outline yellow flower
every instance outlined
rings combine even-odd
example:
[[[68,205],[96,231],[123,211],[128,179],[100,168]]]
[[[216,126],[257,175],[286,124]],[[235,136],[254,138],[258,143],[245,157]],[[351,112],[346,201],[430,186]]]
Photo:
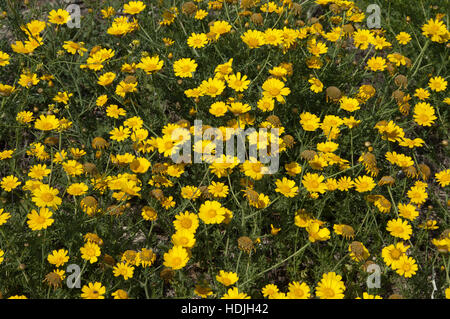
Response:
[[[122,276],[123,276],[124,280],[128,280],[128,279],[133,277],[134,267],[127,264],[128,263],[119,262],[113,268],[113,273],[115,277]]]
[[[199,209],[199,213],[198,215],[201,220],[206,224],[217,224],[222,222],[225,218],[225,210],[219,202],[215,201],[207,201],[201,205]]]
[[[59,267],[65,264],[69,260],[69,256],[67,256],[68,252],[68,251],[64,249],[61,249],[57,250],[53,250],[51,254],[48,255],[47,259],[50,264],[55,265],[55,267]]]
[[[242,35],[241,36],[242,41],[251,49],[257,48],[265,44],[265,34],[262,32],[258,30],[248,30]]]
[[[240,292],[239,291],[237,287],[233,287],[233,288],[228,289],[227,293],[220,299],[252,299],[246,293]]]
[[[344,297],[345,286],[342,281],[342,277],[334,272],[330,272],[328,273],[324,273],[321,280],[318,284],[316,288],[316,295],[321,299],[343,299]]]
[[[263,96],[277,99],[278,102],[284,102],[284,96],[288,96],[291,92],[289,88],[284,86],[286,85],[281,81],[275,78],[269,78],[264,82],[262,86],[263,92]]]
[[[416,272],[418,269],[418,267],[415,260],[411,257],[405,256],[407,255],[402,255],[396,264],[396,272],[400,275],[406,277],[404,278],[409,278],[416,274]]]
[[[174,270],[177,270],[183,268],[187,263],[189,259],[188,254],[186,249],[180,246],[174,246],[174,247],[164,254],[164,266],[171,268]]]
[[[421,103],[416,104],[414,108],[414,114],[413,116],[416,123],[422,126],[431,126],[437,118],[435,114],[434,108],[428,103],[424,102],[419,102]]]
[[[164,61],[159,59],[159,56],[156,56],[152,57],[145,57],[141,58],[141,62],[137,64],[137,66],[136,67],[141,69],[145,71],[147,75],[148,74],[152,74],[162,69],[163,65],[164,65]]]
[[[386,61],[384,58],[380,57],[372,57],[367,61],[367,65],[371,71],[375,71],[373,72],[379,71],[383,71],[387,68]]]
[[[220,270],[218,275],[216,275],[216,280],[221,283],[225,286],[229,286],[233,285],[237,282],[239,278],[236,273],[232,272],[227,272],[223,270]]]
[[[88,285],[84,285],[82,288],[82,292],[81,297],[84,299],[103,299],[106,297],[102,296],[106,293],[106,288],[99,282],[94,282],[96,283],[89,282]]]
[[[45,229],[54,223],[54,219],[51,218],[53,214],[50,210],[44,207],[39,210],[39,214],[36,210],[33,209],[27,216],[28,220],[27,223],[31,230],[38,230]]]
[[[429,80],[429,84],[428,84],[431,90],[437,92],[445,91],[447,87],[447,82],[444,78],[440,76],[435,76],[437,77],[434,77]]]
[[[0,185],[2,189],[6,191],[6,192],[10,192],[11,191],[21,184],[20,180],[19,182],[18,179],[18,178],[12,175],[10,175],[1,179]]]
[[[288,289],[287,298],[292,299],[308,299],[311,297],[310,288],[307,284],[303,282],[301,283],[297,281],[296,281],[289,283]]]
[[[74,196],[79,196],[83,195],[87,192],[88,188],[88,187],[86,184],[82,183],[72,183],[67,189],[67,193]]]
[[[388,221],[387,225],[386,230],[389,231],[392,236],[400,238],[404,240],[409,240],[411,236],[412,232],[412,230],[411,225],[406,221],[404,221],[400,218],[396,218],[398,219],[393,219],[389,221]]]
[[[294,197],[298,194],[298,188],[299,187],[295,186],[295,181],[287,179],[288,178],[284,177],[283,180],[277,179],[276,183],[277,189],[276,187],[275,191],[282,194],[286,197]]]
[[[89,261],[91,264],[97,262],[99,255],[100,257],[101,252],[100,247],[95,243],[91,242],[87,242],[84,246],[80,248],[80,251],[82,255],[81,257],[85,260]]]
[[[69,20],[70,14],[68,11],[61,9],[56,10],[58,11],[54,10],[50,11],[48,18],[50,23],[60,25],[66,24]]]
[[[396,40],[401,44],[404,45],[408,44],[411,40],[411,38],[410,34],[407,33],[402,31],[396,36]]]
[[[197,34],[198,33],[192,33],[190,37],[188,38],[187,43],[189,47],[195,48],[195,49],[204,47],[208,42],[208,39],[206,34],[205,33],[201,33]]]
[[[181,77],[181,78],[185,78],[187,77],[192,78],[193,74],[196,70],[197,66],[198,66],[194,59],[187,58],[183,58],[174,62],[173,67],[175,75]]]
[[[131,1],[127,4],[124,4],[124,8],[123,12],[131,15],[135,15],[143,11],[146,7],[146,5],[141,1]]]
[[[195,244],[196,240],[194,235],[195,234],[185,229],[181,229],[174,234],[172,236],[172,243],[176,246],[181,246],[187,248],[192,248]]]
[[[7,53],[0,51],[0,66],[5,66],[9,64],[10,57]]]
[[[225,78],[229,87],[238,92],[241,92],[247,89],[250,83],[250,80],[247,80],[247,76],[246,75],[242,75],[242,77],[240,72],[235,73],[237,74],[227,75],[226,74]]]
[[[196,214],[185,211],[187,212],[177,214],[173,223],[176,230],[179,231],[184,229],[192,233],[195,233],[196,229],[198,228],[199,224],[198,218]]]

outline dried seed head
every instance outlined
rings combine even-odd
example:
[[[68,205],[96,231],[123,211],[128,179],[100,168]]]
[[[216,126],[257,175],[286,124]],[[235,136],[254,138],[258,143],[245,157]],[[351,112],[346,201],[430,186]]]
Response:
[[[412,178],[416,178],[418,175],[417,169],[413,166],[408,166],[410,167],[403,168],[403,172],[408,176],[406,177]]]
[[[304,151],[300,153],[302,154],[300,154],[303,159],[309,161],[313,160],[314,158],[317,154],[314,150],[306,150]]]
[[[341,229],[343,236],[346,239],[353,239],[355,235],[355,232],[352,226],[343,224]]]
[[[280,127],[282,124],[278,116],[274,115],[271,115],[266,118],[266,121],[270,123],[275,127]]]
[[[393,186],[395,182],[395,178],[394,178],[391,176],[383,176],[378,183],[379,186],[382,186],[387,184],[391,186]]]
[[[302,6],[298,3],[292,3],[291,13],[295,16],[300,16],[302,12]]]
[[[160,273],[160,278],[164,280],[165,284],[169,283],[173,278],[175,273],[171,268],[164,268]]]
[[[282,137],[283,142],[286,146],[288,148],[292,148],[294,146],[295,142],[295,140],[291,135],[287,134]]]
[[[108,143],[104,138],[100,137],[95,137],[92,141],[91,146],[92,144],[92,148],[97,149],[103,149],[108,147],[109,145]]]
[[[247,236],[243,236],[238,238],[238,248],[248,254],[254,249],[254,244],[252,240],[248,237]]]
[[[48,137],[44,140],[44,144],[49,145],[57,145],[59,142],[59,138],[57,137]]]
[[[182,6],[182,12],[188,15],[193,15],[197,11],[197,7],[194,2],[188,1],[190,2],[185,2]]]
[[[88,162],[83,164],[83,171],[88,174],[93,175],[98,175],[98,171],[96,165]]]
[[[394,91],[392,95],[392,96],[397,102],[398,103],[402,102],[405,95],[406,94],[402,91],[398,89],[399,90]]]
[[[342,27],[345,34],[349,34],[349,35],[353,34],[355,30],[353,26],[350,24],[346,24]]]
[[[124,80],[124,82],[128,84],[131,83],[135,83],[137,82],[137,78],[134,76],[131,75],[127,76]]]
[[[400,74],[396,76],[394,80],[395,84],[401,88],[407,88],[408,82],[408,80],[406,76]]]
[[[326,89],[326,95],[327,99],[329,99],[333,101],[337,101],[338,100],[342,97],[342,93],[339,88],[338,88],[334,86],[331,86]]]
[[[430,177],[431,173],[430,167],[423,163],[422,163],[418,165],[419,170],[419,174],[421,178],[425,181]]]
[[[47,274],[46,275],[43,281],[44,282],[46,282],[49,286],[55,288],[53,289],[60,288],[62,285],[62,280],[60,276],[56,273],[55,272],[51,272]]]
[[[258,200],[259,194],[257,192],[250,188],[248,188],[244,190],[244,197],[248,197],[246,198],[251,202],[256,202]]]
[[[253,22],[253,23],[258,25],[262,25],[264,20],[263,19],[262,15],[259,13],[253,13],[250,18],[251,22]]]
[[[150,193],[151,196],[160,201],[164,199],[164,195],[162,190],[158,189],[153,189]]]

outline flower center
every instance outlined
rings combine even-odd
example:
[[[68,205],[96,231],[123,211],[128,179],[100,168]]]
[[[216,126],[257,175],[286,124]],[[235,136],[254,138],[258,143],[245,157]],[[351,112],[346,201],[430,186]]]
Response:
[[[49,202],[53,201],[54,197],[54,195],[50,193],[46,193],[42,194],[41,198],[43,201],[48,203]]]

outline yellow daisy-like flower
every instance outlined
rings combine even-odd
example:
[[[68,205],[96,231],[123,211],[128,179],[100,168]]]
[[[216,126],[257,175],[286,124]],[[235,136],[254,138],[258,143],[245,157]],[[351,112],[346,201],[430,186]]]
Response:
[[[188,38],[187,42],[188,46],[193,48],[196,49],[204,47],[208,42],[208,39],[206,34],[205,33],[201,33],[197,34],[198,33],[192,33],[190,37]]]
[[[277,189],[276,187],[275,191],[282,194],[286,197],[295,197],[298,192],[298,188],[299,187],[295,186],[295,181],[287,179],[285,176],[282,180],[278,179],[277,179],[276,183]]]
[[[353,181],[354,182],[355,190],[360,193],[370,191],[376,186],[376,184],[371,176],[360,176]]]
[[[173,222],[174,226],[177,231],[184,230],[191,231],[189,232],[195,233],[195,232],[199,225],[198,217],[196,214],[185,211],[187,212],[177,214],[174,221]]]
[[[435,174],[435,177],[441,187],[444,187],[450,185],[450,169],[448,169],[439,172]]]
[[[115,299],[129,299],[128,293],[125,290],[119,289],[117,290],[110,295]]]
[[[344,297],[345,286],[342,281],[342,277],[334,272],[330,272],[328,273],[324,273],[321,280],[318,284],[316,288],[316,295],[321,299],[343,299]]]
[[[325,193],[327,187],[325,183],[323,183],[324,179],[325,178],[321,175],[308,173],[303,176],[302,183],[305,188],[311,193],[321,193],[321,194]]]
[[[228,289],[227,293],[220,299],[252,299],[246,293],[240,292],[239,291],[237,287],[233,287],[233,288]]]
[[[88,187],[86,184],[82,183],[72,183],[67,189],[67,193],[73,196],[80,196],[86,194]]]
[[[223,270],[220,270],[218,275],[216,275],[216,280],[221,283],[225,286],[229,286],[233,285],[237,282],[239,278],[237,274],[233,272],[227,272]]]
[[[199,209],[199,213],[198,215],[201,220],[206,224],[217,224],[222,222],[225,218],[225,210],[219,202],[215,201],[207,201],[201,205]]]
[[[94,282],[96,283],[89,282],[88,285],[84,285],[82,288],[82,292],[81,297],[84,299],[105,299],[104,295],[106,291],[106,288],[99,282]]]
[[[50,11],[48,18],[50,23],[60,25],[66,24],[69,20],[70,14],[68,11],[61,9],[57,9],[59,10],[54,10]]]
[[[34,127],[39,130],[46,131],[56,130],[60,125],[60,121],[53,115],[42,115],[35,121],[34,126]]]
[[[101,252],[100,248],[96,243],[88,241],[84,246],[80,248],[80,251],[82,255],[81,257],[85,260],[89,261],[91,264],[97,262]]]
[[[195,244],[196,241],[194,233],[191,232],[183,229],[176,232],[176,233],[172,235],[172,243],[176,246],[181,246],[187,248],[192,248]]]
[[[287,298],[292,299],[309,299],[311,296],[311,290],[309,286],[305,283],[304,282],[300,283],[300,282],[295,281],[290,283],[289,283],[287,295]]]
[[[189,260],[188,254],[186,249],[180,246],[174,246],[174,247],[164,254],[164,266],[168,267],[174,270],[177,270],[182,268],[186,265]]]
[[[159,59],[159,56],[155,56],[153,57],[145,57],[141,58],[141,62],[136,65],[136,67],[141,69],[145,71],[147,75],[148,74],[152,74],[162,69],[163,65],[164,65],[164,61]]]
[[[5,66],[9,64],[10,57],[7,53],[0,51],[0,66]]]
[[[410,224],[406,221],[404,221],[400,218],[396,218],[398,219],[393,219],[389,221],[388,221],[387,225],[386,230],[389,231],[392,236],[400,238],[404,240],[409,240],[411,236],[412,232],[412,228]]]
[[[375,72],[378,71],[383,71],[387,68],[386,61],[384,58],[380,57],[372,57],[367,61],[367,65],[370,70]]]
[[[276,285],[272,284],[268,284],[262,288],[261,293],[262,293],[264,297],[266,297],[270,298],[275,295],[279,292],[279,288]]]
[[[135,15],[140,13],[141,12],[146,8],[146,5],[141,1],[130,1],[129,3],[125,4],[124,3],[124,8],[123,12],[131,15]]]
[[[284,102],[284,96],[288,96],[291,92],[289,88],[285,86],[284,82],[278,79],[274,78],[269,78],[264,82],[262,86],[263,92],[263,96],[276,99],[279,102]]]
[[[247,30],[241,37],[242,41],[251,49],[257,48],[265,44],[265,34],[262,32],[258,30]]]
[[[54,221],[55,220],[51,218],[53,214],[48,208],[43,207],[39,210],[39,214],[36,210],[33,209],[27,216],[28,220],[27,223],[30,229],[34,230],[32,231],[38,230],[45,229],[52,225]]]
[[[447,87],[447,83],[448,83],[444,78],[440,76],[437,76],[430,79],[428,84],[431,90],[437,92],[445,91]]]
[[[6,223],[11,216],[10,213],[6,212],[5,212],[3,208],[0,208],[0,226]]]
[[[411,40],[411,38],[410,34],[407,33],[402,31],[396,36],[396,40],[401,44],[404,45],[408,44]]]
[[[192,78],[193,74],[196,70],[197,66],[198,66],[194,59],[187,58],[183,58],[174,62],[173,67],[175,75],[184,78],[189,77],[187,78]]]
[[[433,107],[428,103],[424,102],[419,102],[421,103],[416,104],[414,108],[414,114],[413,116],[416,123],[422,126],[431,126],[437,118],[435,115],[435,111]]]
[[[247,89],[250,83],[250,80],[248,80],[246,75],[242,75],[242,77],[240,72],[235,73],[237,74],[227,75],[226,74],[225,78],[229,87],[238,92],[241,92]]]
[[[18,180],[18,178],[12,175],[9,176],[7,176],[1,179],[0,183],[0,187],[7,192],[10,192],[22,183]]]
[[[53,250],[51,254],[48,255],[47,259],[50,264],[55,265],[55,267],[59,267],[65,264],[69,260],[69,256],[67,256],[68,252],[68,251],[64,249],[61,249],[57,250]]]
[[[113,273],[115,277],[122,276],[123,276],[124,280],[128,280],[128,279],[133,277],[134,267],[130,265],[126,264],[128,263],[119,262],[113,268]]]
[[[412,258],[405,255],[402,255],[396,264],[396,272],[400,275],[406,278],[409,278],[416,274],[417,269],[418,271],[418,266],[416,263],[415,259]]]

